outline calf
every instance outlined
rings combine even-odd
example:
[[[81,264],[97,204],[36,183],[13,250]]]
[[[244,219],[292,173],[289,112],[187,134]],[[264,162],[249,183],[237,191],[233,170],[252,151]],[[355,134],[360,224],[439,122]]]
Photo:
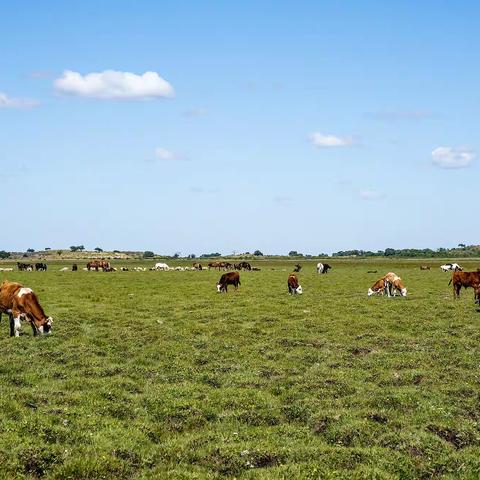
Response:
[[[7,313],[10,320],[10,336],[19,336],[21,328],[21,320],[26,320],[30,322],[34,335],[43,334],[50,334],[53,321],[52,317],[47,317],[39,303],[37,297],[30,288],[23,287],[21,284],[4,280],[0,287],[0,313]]]
[[[238,272],[229,272],[222,275],[217,285],[217,292],[219,293],[228,291],[228,285],[233,285],[236,291],[240,283],[240,276]]]
[[[459,298],[461,289],[463,286],[465,289],[471,287],[476,291],[480,286],[480,273],[478,270],[474,272],[453,271],[451,281],[450,279],[449,286],[452,282],[453,286],[453,292],[454,298]]]
[[[295,273],[291,273],[288,278],[287,280],[288,292],[293,295],[296,294],[302,294],[303,292],[302,288],[298,281],[298,279]]]

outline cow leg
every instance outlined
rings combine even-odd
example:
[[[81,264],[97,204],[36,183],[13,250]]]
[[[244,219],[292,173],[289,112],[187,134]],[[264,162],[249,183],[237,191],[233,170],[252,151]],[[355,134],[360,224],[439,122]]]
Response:
[[[9,321],[10,332],[10,336],[13,337],[15,335],[14,320],[13,315],[12,313],[8,313]]]
[[[32,327],[33,334],[34,336],[38,336],[38,331],[34,323],[35,322],[30,322]]]
[[[13,322],[11,324],[11,336],[20,337],[21,323],[20,313],[18,316],[14,317],[12,313],[12,318]],[[12,326],[13,328],[13,336],[12,333]]]

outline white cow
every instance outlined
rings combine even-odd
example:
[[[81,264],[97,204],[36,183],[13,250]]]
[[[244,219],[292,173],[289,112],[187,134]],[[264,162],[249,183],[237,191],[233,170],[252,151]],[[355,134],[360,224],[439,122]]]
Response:
[[[464,269],[457,263],[450,263],[442,265],[440,267],[443,272],[446,272],[450,270],[455,271],[461,271]]]
[[[154,269],[157,270],[164,270],[162,271],[170,270],[170,267],[165,263],[164,263],[159,262],[155,264]]]
[[[328,270],[332,268],[331,267],[329,264],[324,264],[320,262],[318,263],[317,264],[317,273],[321,274],[326,273],[328,273]]]

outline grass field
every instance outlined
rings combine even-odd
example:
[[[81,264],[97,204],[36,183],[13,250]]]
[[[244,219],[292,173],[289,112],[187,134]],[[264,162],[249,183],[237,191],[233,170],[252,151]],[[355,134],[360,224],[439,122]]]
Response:
[[[54,316],[53,335],[34,339],[27,325],[21,338],[9,338],[6,316],[0,325],[0,478],[110,479],[297,478],[480,478],[480,314],[473,302],[473,290],[463,291],[460,299],[453,302],[449,274],[439,271],[440,261],[374,261],[332,260],[329,275],[316,275],[313,263],[304,262],[299,278],[305,294],[289,297],[285,282],[294,262],[257,262],[262,272],[242,272],[239,292],[215,293],[219,272],[58,272],[62,264],[49,264],[49,272],[1,273],[1,277],[21,282],[35,290],[47,314]],[[409,293],[408,298],[367,298],[366,291],[378,277],[391,270],[403,277]],[[480,261],[460,262],[468,269],[477,269]],[[419,271],[419,264],[432,264],[432,271]]]

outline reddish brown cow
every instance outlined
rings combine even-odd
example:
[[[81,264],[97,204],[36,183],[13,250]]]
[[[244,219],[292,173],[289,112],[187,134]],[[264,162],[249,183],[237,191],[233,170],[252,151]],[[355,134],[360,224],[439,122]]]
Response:
[[[239,273],[234,271],[235,272],[229,272],[222,275],[217,285],[217,292],[219,293],[223,292],[227,292],[228,285],[233,285],[236,291],[240,283],[240,277]]]
[[[19,336],[21,328],[21,320],[26,320],[30,322],[34,335],[51,333],[52,317],[47,317],[39,303],[37,297],[30,288],[23,287],[21,284],[4,280],[0,287],[0,313],[7,313],[10,320],[10,336]]]
[[[459,298],[461,289],[463,286],[465,289],[471,287],[476,291],[480,288],[480,273],[478,270],[475,272],[471,272],[455,271],[452,273],[452,277],[448,285],[453,284],[453,290],[454,298]]]
[[[289,294],[302,294],[303,292],[302,288],[298,281],[298,279],[295,273],[291,273],[287,279],[287,283]]]

